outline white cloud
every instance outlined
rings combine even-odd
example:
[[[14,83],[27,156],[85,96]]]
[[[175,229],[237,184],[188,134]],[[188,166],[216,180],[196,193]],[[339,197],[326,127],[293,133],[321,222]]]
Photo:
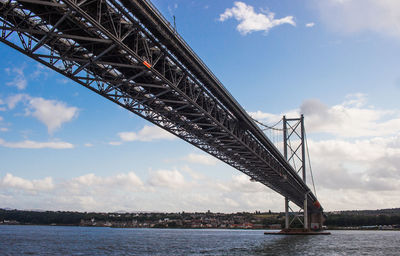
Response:
[[[317,188],[317,192],[322,204],[326,210],[388,208],[400,203],[397,195],[400,193],[400,109],[378,109],[372,106],[368,106],[368,99],[366,95],[358,93],[346,96],[345,100],[338,104],[330,106],[318,100],[305,100],[299,109],[276,115],[258,111],[249,114],[271,125],[278,120],[285,114],[289,117],[298,117],[302,112],[305,116],[305,122],[312,165]],[[228,186],[232,190],[232,185]]]
[[[53,133],[54,131],[62,126],[62,124],[70,121],[78,115],[78,108],[74,107],[69,107],[64,103],[59,101],[53,100],[48,100],[41,98],[31,98],[29,101],[29,106],[32,111],[30,114],[46,125],[48,129],[49,133]]]
[[[224,198],[223,203],[231,207],[238,207],[241,205],[233,199],[229,198]]]
[[[59,179],[55,183],[51,177],[30,180],[17,177],[11,174],[7,174],[3,177],[0,176],[0,198],[4,199],[1,204],[16,208],[23,209],[30,208],[39,209],[60,210],[101,211],[109,210],[113,211],[117,210],[126,209],[133,210],[136,203],[135,193],[146,192],[147,190],[140,178],[134,172],[129,172],[106,177],[98,176],[94,174],[88,174],[66,180]],[[2,198],[2,194],[7,195],[7,198]],[[30,193],[29,198],[23,193]],[[145,197],[141,202],[146,202]],[[51,190],[51,193],[46,192]]]
[[[12,174],[8,173],[0,180],[0,186],[3,187],[9,188],[13,188],[30,191],[43,191],[52,190],[54,187],[53,181],[51,177],[47,177],[43,179],[30,181],[19,177],[13,176]]]
[[[91,173],[65,180],[59,179],[54,182],[52,178],[28,180],[17,178],[8,173],[6,178],[0,178],[0,196],[3,200],[3,206],[15,208],[28,208],[56,210],[103,211],[114,211],[118,210],[135,211],[140,210],[177,212],[182,211],[204,211],[208,210],[224,212],[247,211],[275,209],[283,208],[283,202],[282,197],[264,187],[259,190],[259,184],[249,182],[248,176],[236,175],[226,181],[219,181],[214,178],[194,182],[184,179],[183,175],[177,170],[158,170],[149,172],[146,184],[133,172],[116,174],[111,176],[104,177]],[[34,192],[45,191],[50,188],[52,193],[31,193]],[[228,189],[221,189],[218,183],[222,184]],[[26,197],[23,192],[27,192],[33,195]],[[2,193],[8,197],[2,198]],[[2,180],[7,180],[3,185]]]
[[[122,144],[122,142],[116,141],[112,141],[107,144],[114,146],[118,146]]]
[[[10,82],[7,82],[6,85],[9,86],[13,86],[21,90],[25,89],[27,85],[27,81],[26,79],[23,70],[25,69],[22,67],[20,68],[15,68],[11,69],[9,68],[5,69],[8,75],[13,76],[14,79]]]
[[[67,106],[64,102],[53,100],[49,100],[39,97],[32,97],[26,94],[17,94],[9,97],[5,101],[5,102],[10,110],[14,109],[18,103],[22,102],[26,106],[25,113],[26,115],[34,117],[47,126],[48,132],[52,133],[59,128],[65,123],[70,121],[78,116],[78,107],[73,107]]]
[[[328,134],[345,138],[355,138],[371,136],[386,136],[395,134],[400,132],[400,110],[393,110],[377,109],[370,106],[366,106],[367,100],[366,96],[360,93],[347,96],[345,101],[337,105],[329,106],[318,100],[314,99],[304,101],[299,109],[276,115],[259,111],[248,113],[254,118],[271,125],[278,121],[285,115],[288,117],[298,117],[301,113],[305,115],[305,122],[308,133],[321,133]]]
[[[365,106],[366,99],[361,94],[352,96],[342,103],[330,107],[317,100],[307,100],[301,105],[300,110],[306,117],[306,122],[309,132],[319,132],[331,134],[346,138],[353,138],[369,136],[386,136],[400,132],[400,110],[383,110]]]
[[[9,131],[9,129],[5,127],[1,127],[0,130],[1,132],[5,132]]]
[[[84,146],[87,147],[93,147],[93,144],[91,143],[85,143]]]
[[[30,98],[30,96],[26,94],[15,94],[17,95],[10,96],[6,99],[5,104],[7,104],[7,105],[10,110],[14,109],[19,102],[24,101]]]
[[[268,192],[269,189],[261,183],[257,182],[250,181],[250,177],[244,174],[234,174],[236,175],[232,175],[232,179],[229,181],[223,183],[219,182],[215,185],[221,190],[227,192],[234,192],[247,193]]]
[[[160,170],[156,171],[152,171],[149,178],[149,184],[153,186],[160,187],[166,187],[170,188],[177,189],[181,188],[185,186],[185,180],[183,175],[177,170]]]
[[[240,22],[238,23],[237,29],[241,34],[245,35],[252,32],[257,31],[263,31],[267,32],[274,27],[284,24],[289,24],[295,26],[296,24],[294,20],[293,16],[287,16],[283,18],[279,19],[275,19],[275,13],[268,11],[264,11],[264,13],[256,13],[253,7],[242,2],[235,2],[234,7],[226,9],[224,13],[220,14],[219,20],[222,22],[228,19],[233,18]]]
[[[149,171],[146,184],[134,172],[122,173],[104,177],[91,173],[66,180],[59,179],[56,183],[52,178],[45,178],[29,180],[20,178],[9,174],[0,179],[0,198],[4,199],[3,203],[6,207],[63,210],[96,211],[113,211],[120,210],[135,211],[139,210],[162,211],[204,211],[208,210],[225,212],[267,210],[279,211],[283,210],[283,198],[260,183],[249,181],[249,177],[243,174],[235,174],[229,179],[222,181],[215,178],[204,178],[195,182],[185,179],[178,170],[167,170]],[[397,162],[393,160],[391,166],[387,164],[391,161],[385,161],[383,168],[389,170],[385,172],[375,172],[368,168],[357,174],[332,162],[327,165],[319,166],[324,161],[323,155],[330,152],[323,151],[319,154],[315,154],[321,148],[315,148],[312,152],[319,161],[314,166],[314,174],[316,179],[319,198],[326,210],[351,209],[367,209],[372,205],[377,208],[385,208],[400,202],[398,198],[400,171],[389,171],[394,166],[399,166],[399,157],[393,153],[392,157],[397,157]],[[400,139],[396,139],[395,145],[385,144],[392,148],[400,146]],[[378,167],[383,162],[370,160],[369,164],[375,162]],[[33,194],[28,199],[22,192]],[[52,193],[37,193],[50,190]],[[378,197],[383,199],[374,202]],[[2,193],[8,197],[2,197]],[[379,173],[380,177],[375,176]]]
[[[204,175],[193,170],[189,167],[188,166],[184,166],[180,168],[180,169],[190,175],[190,177],[194,180],[201,180],[205,178],[205,176]]]
[[[143,189],[144,184],[140,178],[133,172],[129,172],[127,173],[123,173],[108,177],[103,177],[97,176],[92,173],[80,176],[73,179],[68,183],[75,188],[81,187],[83,188],[93,186],[105,187],[105,186],[114,188],[123,187],[130,189]]]
[[[316,26],[315,25],[315,23],[313,22],[309,22],[311,23],[306,23],[306,25],[305,26],[309,28],[312,27]]]
[[[328,0],[322,1],[318,0],[314,0],[315,5],[319,11],[322,21],[335,30],[342,33],[352,34],[358,32],[373,32],[394,37],[400,38],[400,1],[396,0]]]
[[[183,158],[183,160],[184,160],[191,163],[207,165],[214,165],[219,161],[214,157],[209,155],[201,154],[190,153],[190,154]]]
[[[40,142],[28,140],[26,140],[19,142],[7,142],[0,138],[0,146],[6,147],[9,148],[32,149],[41,149],[45,148],[58,149],[69,149],[74,147],[74,145],[70,143],[66,142],[59,141],[45,142]]]
[[[146,142],[156,140],[172,140],[176,138],[174,135],[162,129],[157,126],[149,126],[145,125],[139,132],[122,132],[118,133],[118,135],[122,141],[126,142],[133,141],[141,141]]]
[[[400,192],[400,137],[398,134],[390,137],[382,137],[366,138],[361,140],[349,141],[341,139],[322,140],[318,141],[313,140],[309,140],[309,145],[318,195],[324,206],[328,210],[389,208],[400,203],[398,196]]]

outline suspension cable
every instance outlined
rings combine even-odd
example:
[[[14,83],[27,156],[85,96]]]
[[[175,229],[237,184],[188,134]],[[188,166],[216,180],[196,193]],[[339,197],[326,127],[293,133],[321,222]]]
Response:
[[[258,124],[268,129],[273,130],[279,131],[283,131],[283,128],[276,128],[277,125],[281,123],[283,119],[280,119],[278,122],[271,126],[265,124],[253,118],[254,121]]]
[[[312,179],[312,183],[314,191],[315,196],[317,197],[317,196],[314,180],[312,169],[310,157],[309,151],[307,138],[305,130],[304,129],[304,134],[306,145],[307,156],[309,164],[311,177]]]

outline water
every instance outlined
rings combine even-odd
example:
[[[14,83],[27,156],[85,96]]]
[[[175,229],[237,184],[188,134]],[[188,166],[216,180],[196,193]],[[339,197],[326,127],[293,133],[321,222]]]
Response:
[[[372,255],[376,256],[383,255],[400,255],[400,232],[396,231],[333,231],[331,236],[281,236],[265,235],[259,230],[190,230],[168,229],[126,229],[82,227],[38,226],[0,226],[0,255],[164,255],[245,255]]]

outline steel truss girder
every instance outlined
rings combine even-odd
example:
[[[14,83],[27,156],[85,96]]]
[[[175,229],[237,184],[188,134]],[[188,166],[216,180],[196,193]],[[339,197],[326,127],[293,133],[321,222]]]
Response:
[[[200,79],[171,52],[168,46],[154,36],[150,30],[135,15],[134,10],[128,10],[123,1],[105,0],[82,1],[78,0],[59,0],[45,1],[33,0],[13,1],[0,0],[1,41],[80,84],[168,131],[223,161],[283,195],[299,206],[303,205],[303,195],[307,187],[286,164],[276,157],[276,152],[271,152],[240,120]],[[227,135],[229,139],[223,142]]]

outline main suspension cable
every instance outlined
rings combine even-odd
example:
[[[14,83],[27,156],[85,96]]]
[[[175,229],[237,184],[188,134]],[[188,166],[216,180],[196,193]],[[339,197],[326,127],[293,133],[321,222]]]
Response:
[[[311,177],[315,196],[317,197],[317,196],[314,180],[312,169],[310,157],[309,151],[308,142],[305,130],[304,129],[304,134],[306,145],[307,156],[309,164]]]
[[[272,130],[281,131],[283,131],[283,128],[276,128],[277,125],[281,123],[283,119],[280,119],[278,122],[271,126],[265,124],[253,118],[254,121],[258,124],[264,127],[265,128]]]

